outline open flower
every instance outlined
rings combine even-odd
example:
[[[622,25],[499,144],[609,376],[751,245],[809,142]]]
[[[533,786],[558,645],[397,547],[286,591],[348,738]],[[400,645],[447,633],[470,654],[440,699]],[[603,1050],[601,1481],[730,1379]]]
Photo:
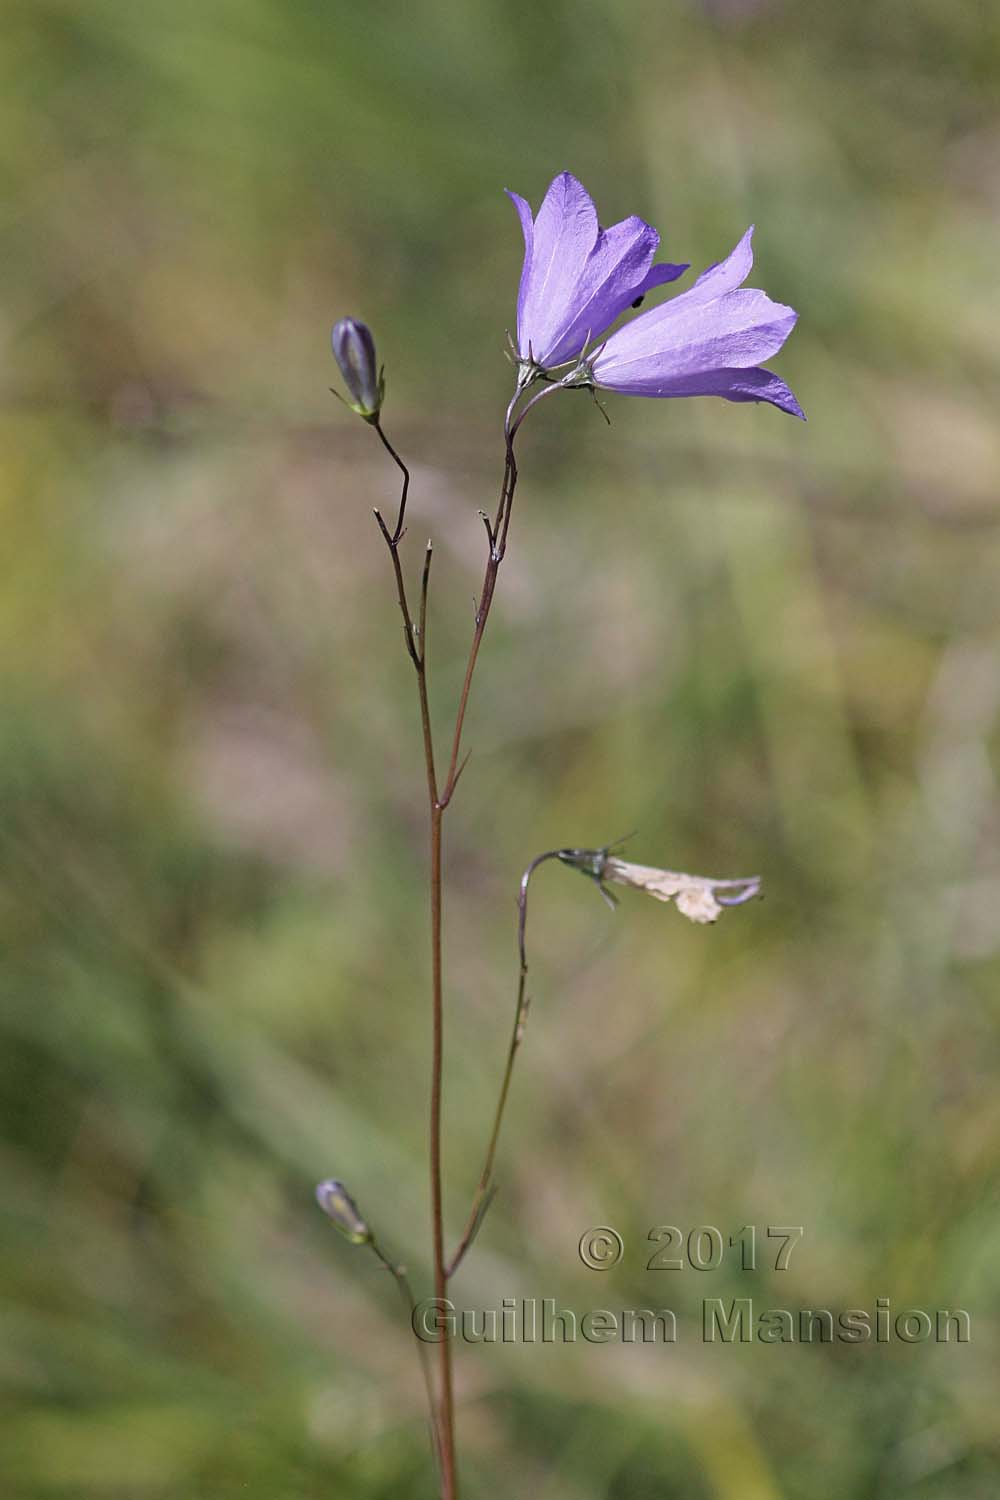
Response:
[[[654,287],[677,279],[689,266],[652,262],[660,240],[657,231],[635,215],[602,230],[593,201],[580,182],[566,171],[553,178],[535,220],[527,202],[516,193],[508,192],[519,213],[525,242],[525,253],[517,306],[518,354],[527,366],[550,368],[577,358],[588,341],[599,337],[628,307]]]
[[[740,289],[753,266],[752,225],[728,258],[705,271],[689,290],[623,324],[566,382],[587,385],[625,394],[664,397],[715,395],[735,402],[766,401],[804,420],[804,414],[789,387],[762,364],[781,348],[797,320],[797,313],[758,290]]]

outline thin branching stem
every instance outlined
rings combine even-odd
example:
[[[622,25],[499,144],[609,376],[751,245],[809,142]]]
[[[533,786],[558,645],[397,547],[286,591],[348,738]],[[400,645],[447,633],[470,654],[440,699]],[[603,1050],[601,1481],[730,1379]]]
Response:
[[[429,805],[430,858],[429,867],[432,976],[432,1045],[429,1138],[432,1235],[435,1298],[444,1299],[455,1259],[449,1264],[445,1257],[442,1167],[442,1093],[444,1040],[442,934],[442,865],[443,819],[468,757],[460,762],[461,738],[472,680],[506,546],[517,479],[514,438],[527,412],[555,386],[548,387],[525,403],[514,416],[525,387],[520,381],[504,417],[505,463],[495,522],[484,517],[489,547],[485,576],[476,612],[474,634],[457,709],[445,785],[438,786],[427,684],[427,606],[432,547],[428,542],[423,566],[418,621],[414,624],[399,556],[410,477],[407,467],[386,436],[379,422],[373,424],[381,441],[404,476],[395,528],[391,532],[377,509],[374,513],[390,554],[403,623],[406,647],[417,676]],[[454,1403],[451,1341],[445,1337],[438,1343],[438,1400],[431,1405],[443,1500],[458,1500],[454,1431]],[[525,969],[522,962],[518,1010],[494,1131],[487,1159],[487,1180],[491,1172],[514,1060],[523,1033]],[[464,1254],[489,1203],[489,1181],[478,1196],[473,1220],[460,1248]],[[523,911],[521,944],[523,961]]]
[[[410,481],[410,472],[396,450],[386,436],[379,420],[377,418],[373,424],[376,432],[381,442],[403,474],[403,480],[395,528],[392,534],[391,544],[394,548],[402,538],[404,527],[405,512]]]
[[[420,668],[418,640],[407,598],[406,588],[399,555],[399,543],[404,533],[404,521],[406,501],[410,479],[409,470],[386,436],[380,424],[377,420],[373,425],[382,443],[402,472],[403,480],[395,527],[391,532],[378,508],[374,508],[374,516],[388,548],[395,578],[398,601],[404,624],[404,639],[408,654],[419,674]]]
[[[514,410],[522,391],[519,386],[507,409],[504,428],[505,444],[505,468],[496,517],[492,527],[491,544],[475,619],[475,626],[457,711],[447,772],[440,795],[441,806],[446,808],[454,792],[457,779],[461,741],[472,681],[493,599],[500,565],[505,554],[518,473],[514,449],[515,437],[528,412],[541,400],[561,387],[551,384],[526,402],[515,417]]]
[[[410,472],[377,423],[376,432],[404,475],[396,526],[391,533],[376,509],[375,515],[390,554],[404,626],[407,650],[416,671],[430,819],[430,902],[432,965],[432,1043],[429,1151],[435,1297],[443,1298],[446,1286],[441,1155],[441,1107],[443,1059],[443,1009],[441,925],[441,819],[427,681],[427,607],[433,547],[428,541],[422,573],[418,625],[414,626],[399,555]],[[443,1339],[438,1346],[440,1396],[431,1402],[431,1418],[443,1500],[458,1500],[454,1439],[452,1362],[450,1343]]]

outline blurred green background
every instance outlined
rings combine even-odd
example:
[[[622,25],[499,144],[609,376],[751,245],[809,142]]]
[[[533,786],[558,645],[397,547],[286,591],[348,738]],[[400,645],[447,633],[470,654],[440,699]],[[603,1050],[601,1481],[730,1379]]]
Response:
[[[502,1192],[454,1289],[461,1306],[548,1295],[570,1308],[672,1306],[680,1322],[676,1347],[465,1347],[458,1357],[464,1493],[555,1500],[781,1500],[996,1497],[1000,1484],[997,1396],[1000,588],[1000,10],[971,0],[451,3],[14,1],[3,8],[2,630],[3,1251],[4,1495],[42,1500],[433,1496],[417,1368],[389,1277],[338,1238],[311,1202],[316,1179],[339,1174],[426,1291],[427,981],[424,797],[413,687],[372,504],[393,507],[396,475],[371,432],[332,401],[328,325],[347,312],[373,325],[388,375],[387,431],[415,467],[407,566],[435,539],[430,651],[434,710],[444,733],[460,680],[484,554],[477,508],[496,497],[521,238],[505,185],[538,202],[553,173],[570,167],[594,194],[605,222],[638,212],[661,228],[665,256],[707,266],[758,224],[753,282],[802,314],[777,364],[810,420],[714,401],[612,401],[610,430],[586,398],[553,399],[525,427],[515,523],[467,726],[472,755],[448,827],[448,1223],[458,1232],[477,1173],[513,1005],[515,884],[530,856],[560,843],[598,844],[634,828],[630,858],[724,876],[760,870],[768,898],[704,930],[629,892],[614,917],[573,872],[546,865],[532,889],[532,1014],[501,1154]],[[763,1306],[966,1307],[974,1339],[957,1345],[704,1346],[700,1299],[743,1295]],[[804,1225],[789,1271],[646,1272],[649,1227]],[[623,1233],[626,1259],[603,1276],[579,1263],[579,1234],[605,1222]]]

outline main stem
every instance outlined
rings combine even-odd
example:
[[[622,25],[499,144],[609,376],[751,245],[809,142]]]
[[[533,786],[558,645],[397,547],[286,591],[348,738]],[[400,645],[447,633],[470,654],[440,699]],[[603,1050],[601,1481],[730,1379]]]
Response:
[[[398,553],[402,534],[409,479],[408,469],[376,421],[376,434],[403,474],[403,485],[395,527],[391,532],[376,508],[375,516],[390,553],[404,628],[405,646],[416,671],[430,818],[430,901],[432,969],[432,1040],[430,1132],[431,1205],[435,1298],[444,1299],[447,1287],[444,1240],[441,1141],[443,1050],[442,913],[442,806],[439,801],[426,672],[426,635],[427,603],[432,547],[428,541],[422,575],[419,614],[415,622],[411,613]],[[446,1338],[438,1346],[440,1392],[431,1412],[441,1482],[442,1500],[458,1500],[454,1436],[454,1407],[451,1344]]]
[[[442,918],[442,836],[443,808],[435,797],[431,807],[430,838],[430,888],[432,975],[432,1047],[430,1125],[431,1205],[435,1298],[442,1302],[447,1292],[447,1269],[445,1259],[441,1147],[443,1049]],[[439,1440],[441,1455],[442,1500],[457,1500],[454,1434],[454,1403],[451,1341],[444,1337],[438,1345],[440,1390],[439,1411]]]
[[[520,381],[507,410],[504,427],[506,450],[504,474],[495,519],[484,518],[489,544],[489,554],[475,620],[474,633],[458,705],[447,772],[443,788],[438,789],[426,677],[426,622],[428,585],[432,548],[428,542],[423,572],[418,622],[413,621],[397,549],[404,533],[404,515],[410,476],[405,464],[386,437],[377,418],[374,423],[378,438],[404,475],[396,524],[391,533],[377,509],[374,514],[390,553],[404,627],[405,644],[417,675],[430,816],[430,903],[432,974],[432,1036],[430,1130],[431,1211],[435,1298],[444,1300],[451,1271],[445,1253],[442,1170],[443,986],[442,947],[442,839],[444,814],[453,796],[462,768],[459,762],[462,734],[474,672],[506,547],[517,475],[513,438],[531,406],[558,387],[550,386],[526,402],[515,419],[513,412],[525,388]],[[438,1345],[440,1395],[433,1418],[438,1436],[442,1500],[458,1500],[454,1429],[454,1398],[451,1341],[445,1336]],[[493,1143],[494,1150],[504,1107],[501,1102]],[[505,1077],[504,1100],[513,1060],[512,1052]]]
[[[430,1132],[431,1203],[435,1296],[440,1302],[446,1298],[450,1271],[445,1252],[441,1148],[443,1047],[442,912],[442,837],[444,813],[452,798],[462,768],[459,764],[462,731],[475,667],[493,599],[498,571],[504,555],[517,472],[512,443],[517,426],[510,421],[519,390],[508,408],[505,423],[506,460],[496,518],[492,524],[485,518],[490,551],[476,615],[474,634],[457,710],[445,787],[438,794],[433,776],[431,752],[428,748],[429,785],[431,792],[431,856],[430,860],[432,983],[432,1052]],[[439,1426],[440,1434],[442,1500],[458,1500],[455,1458],[452,1342],[445,1336],[439,1344],[440,1378]],[[426,703],[426,692],[422,641],[418,677],[422,683],[422,709],[425,721],[425,745],[430,745]],[[426,613],[426,569],[421,617]]]

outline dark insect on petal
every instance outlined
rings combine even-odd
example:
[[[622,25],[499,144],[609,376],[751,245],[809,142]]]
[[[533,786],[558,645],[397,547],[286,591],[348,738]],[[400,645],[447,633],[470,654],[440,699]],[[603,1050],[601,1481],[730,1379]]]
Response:
[[[640,307],[645,299],[645,294],[640,294],[631,304],[631,308],[636,309]]]

